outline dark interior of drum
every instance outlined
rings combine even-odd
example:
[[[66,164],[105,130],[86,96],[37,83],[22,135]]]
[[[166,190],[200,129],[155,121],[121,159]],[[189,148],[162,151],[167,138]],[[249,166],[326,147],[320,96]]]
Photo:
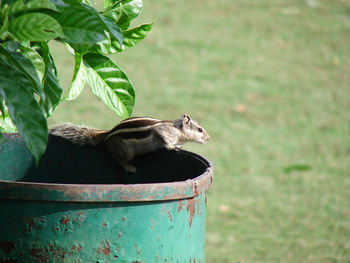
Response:
[[[16,134],[8,134],[4,137],[9,141],[0,144],[0,180],[45,183],[80,184],[125,184],[156,183],[182,181],[196,177],[204,173],[210,164],[202,157],[196,154],[185,151],[172,151],[162,150],[148,154],[136,157],[132,163],[137,169],[136,173],[128,173],[119,165],[113,160],[108,150],[102,147],[86,146],[76,146],[56,136],[50,136],[47,149],[40,161],[37,167],[33,157],[27,149],[22,139]]]

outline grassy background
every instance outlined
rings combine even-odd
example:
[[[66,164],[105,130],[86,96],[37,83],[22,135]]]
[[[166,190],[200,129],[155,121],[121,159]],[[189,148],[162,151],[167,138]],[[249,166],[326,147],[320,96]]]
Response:
[[[185,148],[204,154],[215,164],[215,181],[208,194],[206,255],[208,263],[223,262],[350,262],[350,2],[346,0],[248,0],[177,0],[145,0],[143,13],[136,23],[154,21],[155,25],[149,36],[136,47],[114,57],[115,61],[124,69],[135,87],[137,96],[134,115],[173,119],[187,112],[204,125],[213,139],[206,145],[189,145]],[[85,124],[101,128],[110,128],[120,120],[86,89],[77,101],[61,104],[50,120],[50,124],[66,121]],[[60,44],[54,44],[62,85],[67,88],[72,76],[73,60]]]

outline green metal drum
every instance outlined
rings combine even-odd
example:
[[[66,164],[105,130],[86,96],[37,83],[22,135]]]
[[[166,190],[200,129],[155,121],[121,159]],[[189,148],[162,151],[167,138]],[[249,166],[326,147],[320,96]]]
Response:
[[[7,135],[8,141],[0,145],[0,262],[16,262],[20,263],[33,262],[71,262],[92,263],[123,262],[127,263],[146,262],[205,262],[205,227],[206,193],[212,182],[213,172],[212,164],[201,156],[185,151],[176,152],[168,151],[160,151],[137,158],[134,163],[137,169],[135,174],[127,174],[113,161],[106,150],[101,147],[85,147],[75,146],[57,137],[50,137],[47,150],[37,168],[31,155],[26,148],[21,138],[16,135]]]

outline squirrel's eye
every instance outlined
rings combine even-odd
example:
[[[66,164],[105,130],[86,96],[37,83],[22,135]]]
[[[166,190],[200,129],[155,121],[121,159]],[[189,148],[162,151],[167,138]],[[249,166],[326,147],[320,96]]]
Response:
[[[200,132],[203,132],[203,129],[202,128],[198,128],[199,133]]]

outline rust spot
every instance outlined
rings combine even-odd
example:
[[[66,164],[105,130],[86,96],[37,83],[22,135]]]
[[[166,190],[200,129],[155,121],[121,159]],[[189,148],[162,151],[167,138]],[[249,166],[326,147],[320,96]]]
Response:
[[[120,232],[117,237],[117,239],[119,239],[123,236],[122,235]]]
[[[29,219],[28,226],[28,231],[31,232],[32,231],[34,222],[33,219]]]
[[[195,213],[195,199],[193,198],[189,198],[191,199],[187,199],[187,210],[189,213],[189,218],[190,228],[191,226],[193,217]]]
[[[168,211],[168,217],[170,220],[171,223],[172,221],[172,215],[170,211]]]
[[[83,222],[85,218],[84,216],[84,212],[79,212],[73,219],[74,222],[77,222],[82,223]]]
[[[67,217],[69,216],[65,217],[62,217],[61,222],[60,220],[60,224],[66,225],[69,221],[70,219]]]
[[[0,247],[2,251],[6,254],[10,253],[15,247],[15,243],[10,241],[3,241],[1,242],[0,243]]]
[[[100,247],[97,249],[97,253],[102,253],[107,256],[109,255],[111,251],[109,245],[109,243],[108,242],[104,242],[102,247]]]
[[[182,208],[182,200],[179,200],[178,203],[178,207],[177,211],[180,212]]]
[[[194,181],[194,189],[195,195],[200,195],[201,193],[201,187],[199,185],[198,181]]]
[[[105,221],[103,224],[103,227],[106,227],[107,225]]]
[[[76,250],[78,253],[81,249],[81,247],[79,243],[77,246],[73,245],[71,246],[70,251],[73,252]]]
[[[139,261],[134,261],[131,263],[142,263]]]
[[[65,257],[65,255],[67,252],[59,248],[52,244],[50,244],[49,247],[50,252],[53,257],[56,258],[61,258],[63,260]]]
[[[31,248],[30,254],[32,257],[36,256],[36,253],[37,255],[39,251],[37,249],[33,248],[32,250]]]
[[[108,245],[106,248],[105,246],[102,250],[102,253],[107,256],[110,254],[110,249]]]
[[[67,251],[61,249],[52,244],[49,244],[48,247],[42,248],[32,248],[30,252],[30,255],[33,257],[34,261],[32,262],[37,262],[44,263],[49,262],[49,258],[52,258],[58,260],[59,262],[63,262],[64,259],[67,252]]]
[[[136,244],[134,244],[134,248],[138,255],[140,255],[140,254],[142,250],[138,248],[138,245]]]
[[[124,217],[122,217],[122,221],[125,221],[127,219]]]
[[[21,219],[24,223],[25,224],[27,225],[27,231],[30,232],[32,231],[34,223],[34,220],[30,217],[22,217]]]
[[[154,227],[155,222],[152,218],[150,228],[151,229],[153,230],[155,226]]]

